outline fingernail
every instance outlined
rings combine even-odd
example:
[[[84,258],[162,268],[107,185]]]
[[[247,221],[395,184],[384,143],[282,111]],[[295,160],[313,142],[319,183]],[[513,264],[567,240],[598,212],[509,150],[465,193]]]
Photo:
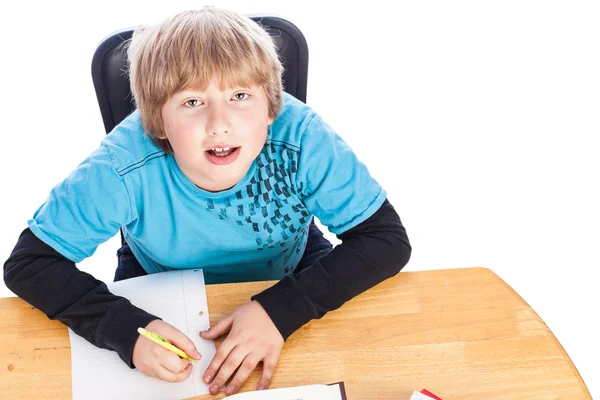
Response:
[[[203,377],[205,383],[207,384],[209,383],[211,379],[210,375],[205,375],[204,378]]]
[[[230,385],[226,391],[227,395],[231,395],[235,392],[236,388],[236,386],[235,385],[231,385],[231,387]]]
[[[217,385],[214,385],[210,387],[210,391],[212,394],[216,394],[217,393],[219,388],[218,387]]]
[[[202,357],[200,353],[199,353],[196,349],[193,353],[194,358],[198,360]]]
[[[265,386],[262,384],[260,384],[257,389],[258,390],[265,390]]]

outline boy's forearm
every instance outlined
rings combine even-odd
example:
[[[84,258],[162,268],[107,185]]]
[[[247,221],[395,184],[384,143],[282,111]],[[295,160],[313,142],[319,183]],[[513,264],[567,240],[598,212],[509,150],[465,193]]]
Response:
[[[377,212],[367,220],[338,236],[343,242],[328,254],[315,262],[312,266],[296,274],[284,278],[274,286],[252,297],[263,306],[285,339],[304,324],[315,318],[320,318],[327,312],[338,308],[347,301],[384,280],[398,273],[408,262],[411,252],[411,247],[405,230],[398,215],[387,199]]]
[[[110,293],[106,285],[89,274],[81,271],[69,260],[39,239],[27,228],[22,233],[11,255],[4,265],[4,279],[7,287],[20,297],[45,313],[51,319],[56,319],[67,325],[76,333],[98,347],[114,350],[132,368],[131,356],[134,344],[138,337],[137,328],[146,326],[149,322],[158,318],[134,306],[126,299]]]

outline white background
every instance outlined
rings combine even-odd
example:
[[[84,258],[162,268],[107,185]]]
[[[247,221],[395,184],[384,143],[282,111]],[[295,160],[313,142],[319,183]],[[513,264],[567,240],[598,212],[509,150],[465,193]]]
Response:
[[[600,376],[597,322],[600,214],[598,137],[600,121],[600,6],[595,2],[568,1],[419,1],[390,6],[371,1],[353,6],[347,3],[256,1],[214,1],[210,3],[249,13],[270,13],[288,18],[304,32],[310,48],[308,103],[343,136],[386,190],[406,226],[414,249],[407,271],[480,266],[490,268],[515,289],[544,320],[567,351],[593,395],[600,396]],[[201,6],[203,2],[168,0],[150,5],[149,1],[45,2],[4,2],[0,7],[0,66],[2,153],[0,158],[1,218],[0,258],[5,261],[29,219],[53,187],[96,147],[105,134],[91,79],[90,64],[95,47],[107,34],[125,27],[157,22],[177,12]],[[79,266],[102,279],[112,280],[119,240],[115,237]],[[0,296],[11,295],[3,285]]]

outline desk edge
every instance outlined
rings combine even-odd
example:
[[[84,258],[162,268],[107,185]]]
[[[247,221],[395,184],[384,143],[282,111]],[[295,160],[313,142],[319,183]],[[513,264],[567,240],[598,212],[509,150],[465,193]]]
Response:
[[[587,398],[591,400],[592,398],[590,393],[578,370],[560,342],[556,337],[552,331],[547,325],[544,321],[530,305],[505,281],[493,271],[491,269],[483,267],[475,267],[487,271],[485,272],[490,273],[493,275],[508,288],[510,292],[535,314],[536,318],[542,323],[551,334],[553,339],[565,358],[569,360],[569,363],[571,370],[575,376],[584,392],[588,396]]]

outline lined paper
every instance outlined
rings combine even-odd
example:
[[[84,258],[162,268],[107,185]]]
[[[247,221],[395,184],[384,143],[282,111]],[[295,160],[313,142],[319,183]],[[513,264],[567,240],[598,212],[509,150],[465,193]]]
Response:
[[[200,361],[193,363],[193,370],[191,375],[185,382],[171,383],[145,376],[136,369],[130,369],[118,356],[116,352],[98,348],[79,336],[69,329],[71,347],[73,399],[129,399],[134,398],[157,399],[180,399],[209,393],[207,385],[202,382],[202,376],[215,354],[214,341],[200,338],[199,332],[210,328],[204,278],[202,269],[196,269],[158,273],[107,284],[111,293],[128,298],[136,306],[158,316],[184,333],[193,341],[202,356]]]

